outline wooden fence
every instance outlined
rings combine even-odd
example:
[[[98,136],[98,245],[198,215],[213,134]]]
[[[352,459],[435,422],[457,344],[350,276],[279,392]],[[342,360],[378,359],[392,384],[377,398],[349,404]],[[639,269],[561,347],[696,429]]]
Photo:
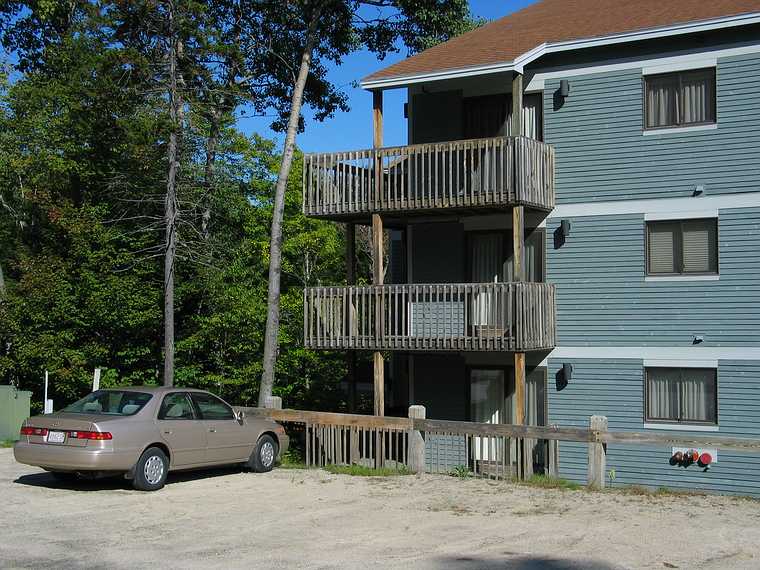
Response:
[[[521,351],[551,349],[555,344],[555,290],[553,284],[520,282],[474,284],[403,284],[397,285],[305,288],[304,293],[304,345],[309,348],[387,350]]]
[[[435,473],[458,473],[493,479],[526,478],[537,472],[556,476],[559,472],[560,456],[559,441],[588,443],[588,485],[598,488],[604,487],[606,476],[606,450],[608,445],[625,444],[651,444],[692,448],[706,447],[760,453],[760,440],[703,435],[689,435],[616,431],[607,431],[607,417],[591,416],[588,428],[572,428],[553,426],[526,426],[426,419],[424,406],[411,406],[409,418],[387,417],[281,409],[243,408],[247,413],[270,418],[300,430],[305,441],[305,459],[308,466],[322,466],[328,464],[358,464],[373,467],[387,467]]]
[[[304,154],[303,183],[303,211],[308,216],[353,217],[359,214],[435,210],[455,208],[476,208],[511,205],[525,205],[548,211],[554,208],[554,150],[550,145],[525,137],[496,137],[490,138],[455,141],[332,153]]]

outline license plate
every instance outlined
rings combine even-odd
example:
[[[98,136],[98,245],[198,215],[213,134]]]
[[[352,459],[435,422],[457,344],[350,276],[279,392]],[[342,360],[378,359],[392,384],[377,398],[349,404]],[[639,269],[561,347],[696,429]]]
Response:
[[[47,442],[50,443],[63,443],[65,440],[65,433],[60,431],[51,431],[48,433]]]

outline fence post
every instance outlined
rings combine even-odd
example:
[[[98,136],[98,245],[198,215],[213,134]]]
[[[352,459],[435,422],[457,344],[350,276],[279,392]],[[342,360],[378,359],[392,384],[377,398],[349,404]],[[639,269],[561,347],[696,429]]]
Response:
[[[282,398],[277,396],[268,396],[265,401],[265,408],[270,409],[282,409]]]
[[[353,425],[350,429],[350,464],[360,464],[361,460],[359,440],[359,431],[358,427],[353,427]]]
[[[408,451],[408,469],[414,473],[423,473],[425,470],[425,442],[421,432],[412,427],[409,434]],[[426,408],[421,405],[411,405],[408,411],[408,418],[413,419],[426,419]]]
[[[600,437],[608,428],[608,419],[604,416],[590,416],[589,427],[594,437],[594,442],[588,443],[588,487],[595,489],[601,489],[605,487],[606,473],[606,444],[602,443]]]
[[[407,468],[413,473],[425,473],[425,440],[421,431],[416,430],[413,425],[409,432],[409,449],[406,460]],[[424,420],[426,412],[425,406],[409,406],[409,419],[414,420]]]

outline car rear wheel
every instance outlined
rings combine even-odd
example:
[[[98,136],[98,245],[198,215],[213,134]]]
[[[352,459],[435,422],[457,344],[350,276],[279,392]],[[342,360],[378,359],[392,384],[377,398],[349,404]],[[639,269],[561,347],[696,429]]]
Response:
[[[271,471],[274,466],[278,451],[278,445],[276,441],[271,435],[265,434],[260,437],[256,445],[249,461],[249,466],[253,471],[261,473]]]
[[[138,490],[147,491],[155,491],[161,489],[164,485],[167,477],[169,461],[165,453],[159,448],[155,447],[151,447],[144,452],[136,464],[133,481],[133,487]]]

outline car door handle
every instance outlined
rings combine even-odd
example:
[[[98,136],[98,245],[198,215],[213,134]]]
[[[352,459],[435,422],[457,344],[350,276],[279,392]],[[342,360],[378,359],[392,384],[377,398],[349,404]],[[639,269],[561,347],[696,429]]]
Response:
[[[166,430],[162,433],[169,435],[171,435],[173,432],[170,430]]]
[[[217,430],[214,428],[209,428],[209,430],[208,431],[212,433],[216,433]]]

